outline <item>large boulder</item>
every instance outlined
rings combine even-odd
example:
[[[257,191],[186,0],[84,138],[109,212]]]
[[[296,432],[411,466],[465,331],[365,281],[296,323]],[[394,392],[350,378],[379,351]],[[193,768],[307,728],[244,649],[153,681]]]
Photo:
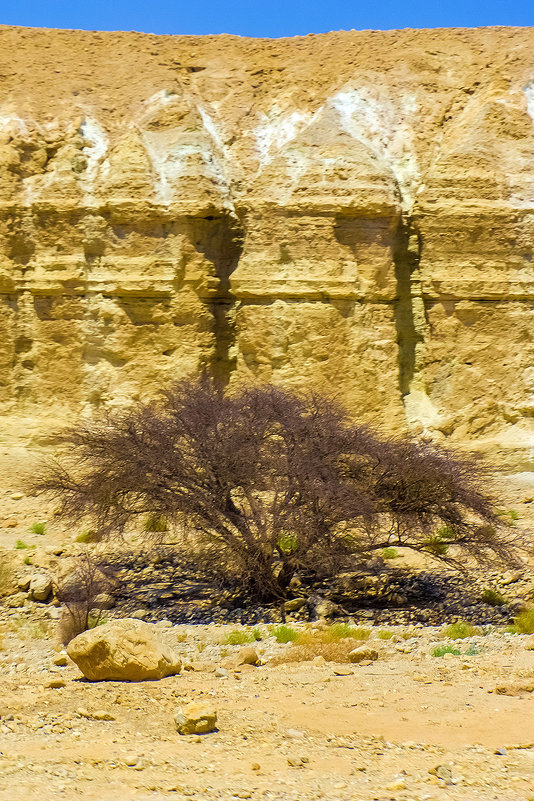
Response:
[[[75,662],[86,678],[95,681],[107,680],[126,681],[156,680],[179,673],[181,669],[181,661],[178,655],[162,641],[155,625],[130,618],[113,621],[84,632],[73,639],[67,647],[68,656]]]
[[[34,573],[29,584],[29,590],[30,598],[35,601],[45,602],[48,598],[52,590],[52,580],[47,574],[41,573]]]

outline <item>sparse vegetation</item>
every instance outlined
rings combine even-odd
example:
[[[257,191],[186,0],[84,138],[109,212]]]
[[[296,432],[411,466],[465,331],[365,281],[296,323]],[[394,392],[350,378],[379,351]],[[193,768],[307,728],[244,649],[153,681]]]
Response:
[[[67,645],[75,636],[104,622],[103,610],[98,601],[98,596],[109,591],[112,583],[111,577],[89,554],[84,554],[78,561],[75,571],[62,583],[55,586],[55,594],[63,607],[62,614],[58,623],[58,637],[63,645]]]
[[[514,619],[513,625],[507,629],[510,633],[527,634],[534,634],[534,609],[527,609],[517,615]]]
[[[166,533],[169,529],[169,525],[167,519],[162,515],[151,514],[147,516],[143,522],[143,530],[147,533]]]
[[[379,630],[377,633],[377,637],[382,640],[390,640],[395,634],[396,633],[390,630]]]
[[[94,530],[89,529],[82,532],[76,537],[75,541],[78,543],[90,543],[95,541],[95,534]]]
[[[366,428],[355,424],[340,406],[315,394],[304,398],[274,386],[252,387],[227,395],[206,377],[176,384],[159,402],[138,404],[95,423],[84,423],[66,432],[62,439],[71,445],[71,463],[48,466],[32,488],[60,499],[60,517],[78,522],[87,517],[100,537],[118,535],[144,521],[144,531],[152,534],[167,525],[196,535],[187,540],[190,551],[201,542],[228,583],[250,597],[269,601],[286,598],[290,581],[300,570],[322,578],[361,565],[375,553],[399,546],[426,553],[463,568],[463,551],[483,560],[493,555],[509,561],[514,553],[510,529],[495,513],[486,494],[483,471],[471,460],[405,439],[379,437]]]
[[[298,633],[293,629],[285,625],[281,625],[270,628],[270,634],[275,637],[276,641],[280,643],[287,643],[295,641],[298,637]]]
[[[262,636],[261,632],[257,627],[251,630],[249,629],[234,630],[226,634],[224,637],[223,643],[229,645],[242,645],[262,640]]]
[[[46,532],[46,526],[45,522],[41,521],[39,522],[34,522],[30,527],[30,532],[37,535],[44,535]]]
[[[22,540],[21,539],[17,539],[14,547],[15,547],[16,550],[21,550],[31,548],[35,548],[35,546],[31,546],[27,544]]]
[[[448,645],[444,645],[433,648],[431,654],[434,657],[442,657],[446,654],[452,654],[456,656],[459,656],[461,652],[456,648],[452,646]]]
[[[499,592],[490,588],[485,588],[481,595],[481,601],[495,607],[505,605],[507,602],[506,598]]]
[[[447,625],[443,631],[443,636],[452,639],[462,639],[474,636],[481,635],[482,633],[481,629],[465,621],[459,621],[454,623]]]
[[[399,553],[396,548],[388,547],[386,547],[382,552],[382,557],[387,560],[391,560],[399,558]]]

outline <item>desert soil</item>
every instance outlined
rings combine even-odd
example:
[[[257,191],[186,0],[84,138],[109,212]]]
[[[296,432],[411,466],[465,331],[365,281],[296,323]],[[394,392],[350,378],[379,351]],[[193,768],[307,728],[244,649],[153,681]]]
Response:
[[[2,694],[0,698],[0,801],[43,797],[103,801],[187,798],[200,800],[241,798],[304,801],[309,799],[429,801],[441,799],[511,801],[534,800],[534,651],[528,649],[529,638],[489,627],[486,635],[453,642],[443,639],[439,627],[393,627],[397,636],[383,641],[374,627],[369,642],[380,652],[377,662],[343,666],[321,660],[274,664],[294,646],[275,643],[266,626],[260,626],[264,638],[257,646],[264,665],[229,671],[220,677],[214,671],[241,648],[224,644],[225,635],[236,626],[184,626],[158,623],[163,636],[178,649],[190,669],[160,681],[131,684],[117,682],[87,683],[72,662],[63,667],[53,664],[60,648],[54,633],[57,610],[52,604],[28,604],[20,609],[0,608]],[[0,546],[21,568],[29,549],[14,550],[17,538],[32,546],[34,563],[74,539],[76,532],[61,530],[54,520],[52,507],[22,493],[22,476],[33,465],[37,455],[5,451],[1,461],[3,526],[0,530]],[[183,702],[206,699],[218,710],[218,731],[199,737],[178,735],[173,722],[174,711]],[[520,510],[519,525],[528,536],[532,523],[532,475],[502,478],[502,506]],[[431,656],[434,647],[452,643],[462,653],[443,657]],[[47,532],[43,537],[28,532],[31,521],[47,520]]]

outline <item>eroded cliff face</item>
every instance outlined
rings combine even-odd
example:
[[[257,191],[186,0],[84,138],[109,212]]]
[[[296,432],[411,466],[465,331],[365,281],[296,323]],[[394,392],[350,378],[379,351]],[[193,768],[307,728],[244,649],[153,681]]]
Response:
[[[286,40],[248,40],[235,37],[162,37],[142,34],[51,31],[3,27],[0,31],[0,392],[4,439],[41,440],[64,420],[133,398],[153,396],[162,385],[206,366],[230,384],[253,380],[320,388],[336,394],[359,417],[393,430],[408,429],[463,445],[493,448],[524,464],[534,453],[534,29],[499,29],[337,33]]]

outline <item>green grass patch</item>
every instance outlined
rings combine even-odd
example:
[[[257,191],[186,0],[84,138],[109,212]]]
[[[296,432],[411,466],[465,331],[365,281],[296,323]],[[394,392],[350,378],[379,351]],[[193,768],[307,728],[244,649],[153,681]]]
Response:
[[[18,550],[28,549],[32,549],[36,547],[35,545],[29,545],[20,539],[17,539],[14,548]]]
[[[444,645],[442,646],[436,646],[431,652],[432,657],[443,657],[444,655],[449,653],[459,657],[460,651],[452,646],[448,645]]]
[[[399,558],[399,554],[396,548],[390,547],[388,547],[383,549],[382,554],[383,559],[388,560],[392,560],[398,558]]]
[[[447,625],[442,632],[443,636],[453,639],[463,639],[469,637],[480,635],[482,634],[481,629],[472,625],[466,621],[458,621],[458,622]]]
[[[89,543],[93,542],[96,535],[96,532],[93,530],[87,530],[82,532],[76,537],[75,541],[78,543]]]
[[[251,629],[253,630],[247,629],[235,630],[226,634],[223,641],[223,644],[228,645],[243,645],[262,640],[262,636],[261,631],[257,628]]]
[[[162,515],[152,514],[147,516],[143,522],[143,530],[147,533],[166,533],[169,529],[169,525],[167,519]]]
[[[511,633],[524,634],[534,634],[534,609],[529,609],[522,612],[514,618],[513,625],[509,627],[505,630]]]
[[[502,606],[507,603],[506,598],[499,592],[490,588],[485,588],[481,595],[482,602],[495,607]]]
[[[284,643],[293,642],[297,639],[298,635],[297,631],[285,625],[279,625],[272,628],[271,633],[275,638],[278,643]]]
[[[382,640],[389,640],[394,636],[395,632],[390,630],[382,629],[377,632],[377,637]]]
[[[46,526],[45,522],[41,521],[39,522],[34,522],[30,527],[30,532],[37,535],[44,535],[46,532]]]

